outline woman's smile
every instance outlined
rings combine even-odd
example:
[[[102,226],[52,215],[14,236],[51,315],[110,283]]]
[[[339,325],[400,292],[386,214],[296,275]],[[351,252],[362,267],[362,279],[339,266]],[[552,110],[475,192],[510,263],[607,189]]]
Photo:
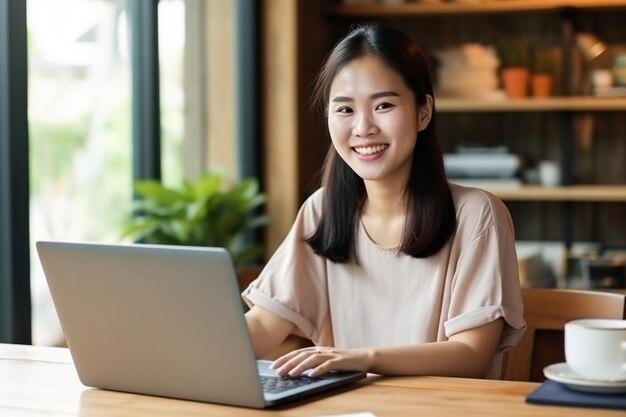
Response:
[[[376,159],[381,156],[384,152],[389,146],[388,144],[381,144],[377,145],[357,146],[352,148],[358,155],[359,159],[364,160],[369,160]]]

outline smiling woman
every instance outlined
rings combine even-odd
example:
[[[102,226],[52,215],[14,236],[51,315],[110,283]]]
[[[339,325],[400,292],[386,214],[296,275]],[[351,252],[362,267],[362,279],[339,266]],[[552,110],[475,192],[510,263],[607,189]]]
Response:
[[[439,375],[477,377],[498,377],[503,352],[516,345],[524,331],[512,222],[504,204],[486,191],[448,185],[434,128],[435,98],[424,57],[415,42],[396,30],[369,24],[355,29],[335,46],[318,76],[313,98],[326,115],[331,142],[324,168],[323,187],[312,194],[302,206],[292,229],[257,279],[242,294],[251,307],[247,319],[257,355],[262,358],[290,334],[305,336],[317,347],[297,349],[273,361],[279,375],[297,376],[309,368],[311,377],[335,370],[358,370],[390,375]]]
[[[426,102],[418,108],[413,92],[398,73],[380,58],[374,55],[367,55],[349,62],[336,75],[330,90],[330,104],[328,112],[328,126],[333,145],[343,161],[362,179],[369,192],[383,192],[388,195],[402,195],[409,177],[418,133],[427,127],[432,113],[432,96],[426,96]],[[369,198],[363,207],[361,221],[368,234],[377,244],[388,247],[396,247],[401,243],[404,225],[404,212],[402,200],[398,200],[395,212],[383,220],[369,211],[373,209]]]

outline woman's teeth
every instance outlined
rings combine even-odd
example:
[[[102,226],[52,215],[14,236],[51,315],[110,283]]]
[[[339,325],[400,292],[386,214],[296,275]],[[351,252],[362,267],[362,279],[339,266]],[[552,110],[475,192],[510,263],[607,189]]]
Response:
[[[363,147],[356,147],[352,148],[359,154],[364,155],[369,155],[380,152],[387,148],[390,145],[384,144],[386,145],[367,146]]]

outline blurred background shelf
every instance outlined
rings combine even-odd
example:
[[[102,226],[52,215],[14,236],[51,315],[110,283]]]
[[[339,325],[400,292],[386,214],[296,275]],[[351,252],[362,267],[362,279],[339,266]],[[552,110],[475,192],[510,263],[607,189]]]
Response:
[[[325,12],[330,15],[349,17],[386,17],[457,14],[485,14],[519,12],[550,11],[557,11],[565,7],[574,7],[588,9],[602,9],[618,7],[625,7],[622,0],[585,0],[553,1],[547,2],[543,0],[498,0],[472,3],[459,2],[431,3],[416,3],[412,2],[394,5],[378,4],[337,4],[326,7]]]
[[[611,98],[587,96],[575,96],[569,97],[527,98],[511,100],[460,98],[438,97],[436,101],[437,110],[441,112],[465,112],[469,111],[478,112],[515,112],[538,111],[622,111],[626,110],[626,97],[611,97]]]
[[[555,187],[549,187],[529,185],[522,185],[524,186],[511,188],[497,187],[483,187],[500,198],[509,201],[555,201],[588,202],[626,202],[626,185],[578,185]]]
[[[270,202],[279,210],[287,206],[293,213],[319,184],[319,168],[323,163],[329,145],[324,118],[311,112],[307,100],[316,71],[333,45],[352,28],[365,22],[376,22],[399,29],[420,43],[433,72],[437,111],[436,130],[442,153],[456,153],[461,147],[473,146],[489,148],[504,146],[510,155],[517,155],[523,162],[514,179],[522,183],[540,183],[539,167],[545,163],[555,164],[560,174],[558,187],[512,184],[499,180],[483,187],[503,199],[510,210],[519,241],[559,242],[568,249],[578,242],[595,242],[601,247],[626,247],[626,163],[626,96],[620,95],[621,83],[612,84],[619,88],[611,95],[591,96],[597,86],[590,83],[591,69],[611,67],[611,58],[626,52],[626,0],[487,0],[471,2],[429,2],[407,1],[397,4],[377,0],[367,4],[337,0],[298,0],[296,10],[287,10],[282,2],[270,2],[272,23],[268,25],[268,75],[276,66],[276,51],[299,50],[291,65],[291,78],[272,78],[265,91],[277,96],[266,102],[265,150],[272,160],[267,160],[266,184],[283,184],[286,179],[293,179],[292,188],[274,185],[268,192]],[[504,99],[502,82],[493,87],[475,86],[455,91],[442,82],[442,53],[475,45],[482,46],[483,55],[493,49],[502,63],[499,41],[524,38],[537,49],[550,52],[554,82],[549,98]],[[608,44],[607,55],[592,63],[585,60],[579,47],[573,22],[565,18],[566,8],[578,18],[581,28],[592,33]],[[297,121],[290,126],[285,123],[285,110],[278,111],[276,104],[285,102],[297,113]],[[287,214],[274,223],[275,236],[283,236],[292,224]],[[273,29],[291,21],[296,29],[289,37]],[[279,242],[269,239],[270,248]]]

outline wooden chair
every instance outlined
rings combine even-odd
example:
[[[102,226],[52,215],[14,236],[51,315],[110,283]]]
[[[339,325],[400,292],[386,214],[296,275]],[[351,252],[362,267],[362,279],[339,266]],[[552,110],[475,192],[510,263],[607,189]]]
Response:
[[[581,290],[522,288],[522,296],[524,304],[524,317],[527,323],[526,333],[516,348],[505,355],[503,365],[502,379],[539,382],[544,381],[543,368],[554,363],[564,362],[564,326],[566,322],[580,318],[599,318],[622,319],[626,318],[626,294]]]

